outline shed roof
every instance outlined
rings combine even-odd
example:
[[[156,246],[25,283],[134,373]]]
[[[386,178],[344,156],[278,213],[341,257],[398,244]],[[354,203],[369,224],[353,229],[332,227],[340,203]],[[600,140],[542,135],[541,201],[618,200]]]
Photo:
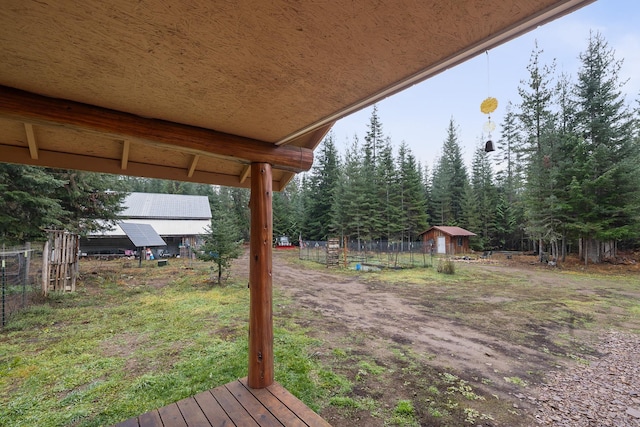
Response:
[[[460,227],[454,226],[432,226],[427,230],[419,234],[423,235],[430,231],[434,229],[438,230],[448,235],[457,237],[466,236],[476,236],[476,234],[469,231]]]
[[[145,193],[139,193],[135,192],[129,194],[124,201],[125,209],[119,216],[132,219],[143,218],[149,219],[153,218],[174,219],[203,219],[210,220],[212,217],[208,197],[206,196],[169,194]]]
[[[399,0],[373,3],[367,0],[334,0],[297,2],[289,0],[251,0],[240,2],[197,0],[174,2],[163,0],[73,0],[50,2],[31,0],[4,0],[0,13],[0,161],[235,186],[250,186],[251,162],[265,162],[273,165],[273,188],[280,191],[296,173],[311,168],[314,150],[336,120],[411,86],[540,25],[572,11],[594,0],[447,0],[429,1]]]

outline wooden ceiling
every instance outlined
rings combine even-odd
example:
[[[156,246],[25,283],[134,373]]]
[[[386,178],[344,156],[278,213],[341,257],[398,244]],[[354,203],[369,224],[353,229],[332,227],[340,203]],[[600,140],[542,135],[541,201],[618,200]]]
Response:
[[[251,162],[267,162],[273,165],[274,190],[282,189],[295,173],[310,169],[314,150],[335,120],[426,79],[484,51],[584,5],[593,0],[401,0],[387,1],[365,0],[249,0],[245,1],[199,0],[174,1],[164,0],[63,0],[55,2],[28,0],[4,0],[0,9],[0,161],[237,186],[249,186]]]

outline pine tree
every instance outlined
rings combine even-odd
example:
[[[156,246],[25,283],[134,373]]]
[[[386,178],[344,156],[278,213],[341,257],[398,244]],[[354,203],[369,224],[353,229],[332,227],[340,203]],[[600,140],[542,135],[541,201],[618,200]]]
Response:
[[[214,261],[217,273],[217,283],[221,285],[222,275],[229,268],[232,260],[237,258],[243,253],[241,234],[236,220],[233,216],[232,206],[228,202],[219,206],[213,210],[212,215],[211,225],[204,236],[204,243],[199,254],[199,258],[206,261]]]
[[[484,147],[478,147],[474,153],[472,164],[471,190],[475,196],[477,217],[479,228],[473,231],[479,235],[479,239],[483,245],[483,249],[493,249],[499,245],[496,239],[496,208],[498,200],[496,187],[493,181],[493,171],[489,159],[488,153],[484,151]]]
[[[500,246],[510,249],[518,249],[523,250],[522,237],[524,233],[524,216],[522,206],[523,202],[522,197],[524,189],[524,171],[526,166],[523,160],[523,144],[522,137],[517,116],[513,109],[512,103],[508,102],[505,112],[505,116],[501,126],[502,132],[501,138],[498,142],[498,151],[502,154],[497,163],[504,167],[496,173],[496,186],[498,193],[498,204],[496,208],[496,240]]]
[[[558,158],[560,154],[556,145],[555,118],[552,108],[553,93],[552,80],[555,63],[550,66],[542,66],[539,62],[542,51],[538,49],[537,42],[528,66],[529,80],[517,89],[522,99],[519,117],[524,133],[524,148],[522,152],[527,163],[525,192],[523,196],[527,233],[538,242],[539,251],[542,259],[545,241],[551,243],[552,256],[557,257],[557,244],[560,239],[560,225],[557,213],[557,199],[555,183],[555,175],[558,169]]]
[[[358,138],[354,137],[353,142],[346,152],[345,159],[344,172],[342,181],[340,203],[343,214],[342,219],[342,223],[345,235],[357,241],[360,248],[366,238],[365,223],[366,217],[368,213],[368,208],[365,203],[367,195],[364,190],[367,185],[367,178],[364,173],[363,163]]]
[[[48,173],[42,168],[9,164],[0,164],[0,191],[2,195],[0,199],[0,241],[10,245],[21,244],[27,241],[44,240],[44,228],[64,228],[63,220],[65,213],[60,201],[53,196],[64,187],[65,182]]]
[[[396,167],[391,146],[388,139],[379,151],[377,172],[378,178],[378,199],[380,204],[379,209],[381,212],[381,227],[376,234],[381,239],[390,242],[400,237],[401,230],[400,221],[401,213],[399,187],[400,187],[399,176],[399,172]]]
[[[420,166],[416,161],[415,157],[407,145],[404,142],[400,147],[397,161],[400,180],[399,191],[401,198],[400,205],[401,209],[400,222],[402,226],[402,230],[401,240],[411,242],[415,240],[419,233],[426,230],[428,223],[427,204],[424,190],[423,179],[420,170]]]
[[[309,195],[307,202],[305,217],[305,237],[311,240],[326,240],[333,230],[332,224],[333,224],[332,212],[334,207],[334,200],[338,184],[340,163],[338,155],[335,147],[333,134],[331,132],[323,141],[320,146],[318,156],[310,175],[309,182]]]
[[[640,189],[637,142],[633,140],[633,121],[621,91],[624,82],[620,82],[619,72],[623,63],[615,59],[614,52],[599,33],[591,33],[586,51],[579,56],[582,63],[576,86],[577,108],[577,127],[581,134],[584,146],[580,151],[584,161],[581,176],[576,176],[572,187],[573,201],[579,201],[573,211],[580,220],[582,228],[578,230],[586,246],[583,254],[586,260],[600,261],[603,255],[603,243],[611,244],[615,249],[615,241],[638,236],[637,218],[640,207]]]
[[[382,152],[390,142],[384,137],[382,129],[382,124],[377,114],[377,107],[374,106],[368,127],[369,129],[365,137],[365,141],[363,148],[362,175],[367,178],[363,182],[362,192],[363,190],[362,207],[365,212],[363,219],[361,232],[365,237],[366,240],[370,240],[378,239],[385,234],[385,230],[382,207],[386,202],[383,196],[384,192],[380,190],[381,179],[379,163]]]
[[[443,144],[442,155],[434,167],[432,182],[432,193],[433,209],[431,216],[436,224],[443,225],[457,225],[461,222],[463,217],[462,202],[464,195],[464,188],[468,180],[466,168],[463,161],[459,143],[458,142],[458,130],[452,117],[447,132],[447,137]]]
[[[301,207],[300,198],[301,200],[298,178],[294,178],[283,191],[273,193],[273,233],[274,237],[285,236],[297,240],[301,232],[302,219],[304,212]]]
[[[111,226],[117,222],[119,213],[124,209],[122,203],[127,193],[124,190],[122,181],[115,175],[70,170],[54,169],[49,169],[45,171],[64,183],[63,187],[57,189],[53,195],[59,200],[65,213],[60,219],[64,224],[65,229],[82,235]]]

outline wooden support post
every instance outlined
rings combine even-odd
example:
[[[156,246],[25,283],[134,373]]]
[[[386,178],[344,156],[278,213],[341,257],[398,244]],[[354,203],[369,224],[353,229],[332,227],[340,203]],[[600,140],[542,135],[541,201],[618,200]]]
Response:
[[[274,380],[272,305],[272,176],[271,165],[267,163],[251,163],[251,199],[250,204],[251,212],[250,259],[250,306],[248,387],[260,389],[270,386]]]

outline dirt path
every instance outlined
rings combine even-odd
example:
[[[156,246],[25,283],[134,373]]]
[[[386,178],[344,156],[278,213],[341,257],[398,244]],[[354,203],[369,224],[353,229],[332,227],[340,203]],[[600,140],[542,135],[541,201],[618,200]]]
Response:
[[[548,373],[561,367],[575,365],[575,361],[567,356],[568,348],[554,347],[554,338],[561,334],[567,340],[597,349],[597,335],[581,327],[579,316],[575,325],[565,319],[543,325],[512,310],[506,314],[500,308],[502,303],[520,303],[519,298],[528,299],[530,292],[539,292],[531,297],[531,302],[562,314],[572,313],[569,308],[546,293],[558,289],[570,293],[572,301],[587,301],[594,295],[615,298],[615,293],[602,280],[584,275],[577,276],[563,275],[534,266],[477,265],[477,274],[498,272],[500,277],[509,282],[522,283],[521,289],[512,289],[503,294],[474,289],[466,294],[456,289],[437,286],[427,287],[377,282],[365,273],[361,276],[335,274],[330,271],[301,268],[286,258],[291,256],[275,252],[273,259],[273,286],[292,302],[288,306],[277,300],[273,317],[290,318],[311,329],[313,335],[323,340],[325,362],[332,364],[332,350],[346,348],[354,354],[363,355],[396,372],[394,380],[378,388],[354,389],[355,395],[374,396],[386,406],[393,405],[400,394],[409,397],[416,392],[411,377],[403,374],[404,367],[397,357],[398,352],[411,352],[423,367],[430,366],[440,371],[451,372],[471,382],[490,399],[506,403],[501,410],[502,421],[492,425],[535,425],[534,416],[552,414],[538,402],[537,386],[546,383]],[[357,412],[357,419],[329,407],[322,414],[336,426],[365,425],[377,426],[383,424],[379,418],[367,418],[365,411]],[[248,260],[246,256],[236,262],[234,275],[248,278]],[[628,287],[614,291],[640,301],[640,288]],[[618,308],[613,305],[606,307],[606,315],[593,310],[593,316],[610,316]],[[527,387],[507,379],[521,379],[532,385]],[[640,328],[640,321],[628,323],[631,330]],[[429,419],[423,417],[421,421],[431,426]],[[494,284],[490,289],[499,290],[501,285]],[[624,320],[618,326],[626,327]]]
[[[452,368],[474,376],[491,379],[494,383],[504,383],[504,376],[526,376],[526,372],[539,371],[541,366],[549,363],[549,357],[545,353],[526,347],[512,344],[477,329],[467,327],[455,321],[432,315],[422,302],[423,296],[408,295],[397,287],[372,284],[357,278],[352,279],[320,271],[298,268],[274,253],[273,262],[273,277],[274,289],[279,289],[294,299],[297,308],[316,311],[326,321],[312,325],[316,331],[331,335],[344,327],[379,339],[364,345],[370,346],[367,350],[373,354],[388,351],[383,343],[390,342],[411,346],[415,352],[429,356],[431,363],[443,369]],[[236,263],[236,273],[248,278],[247,257]],[[552,278],[536,274],[534,279],[544,281]]]

